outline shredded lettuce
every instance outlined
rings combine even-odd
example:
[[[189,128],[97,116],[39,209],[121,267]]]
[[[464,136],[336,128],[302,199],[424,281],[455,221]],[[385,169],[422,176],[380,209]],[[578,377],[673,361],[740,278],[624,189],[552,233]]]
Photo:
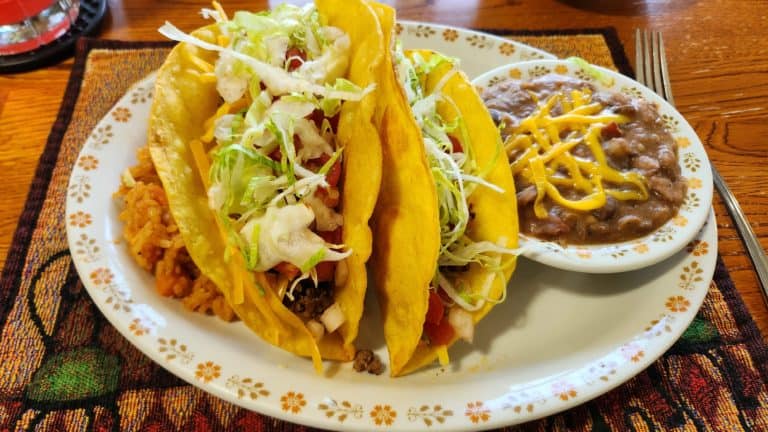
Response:
[[[300,267],[302,276],[293,281],[291,289],[301,280],[311,277],[316,281],[315,265],[323,261],[338,261],[352,253],[342,245],[329,244],[311,230],[310,226],[336,227],[341,225],[341,215],[313,196],[318,187],[329,187],[325,177],[342,153],[329,119],[340,113],[342,101],[357,101],[373,90],[373,86],[364,89],[343,78],[350,62],[350,39],[341,29],[323,25],[315,7],[311,4],[303,7],[282,4],[269,11],[254,13],[239,10],[229,20],[219,7],[202,10],[203,17],[214,19],[222,37],[215,44],[187,34],[167,22],[158,30],[168,38],[220,53],[212,71],[216,77],[216,89],[224,102],[244,107],[234,112],[218,112],[211,121],[215,143],[210,155],[208,203],[223,226],[229,245],[227,255],[238,249],[250,270],[265,271],[284,261]]]
[[[573,56],[566,59],[568,61],[572,63],[584,71],[586,74],[604,85],[609,86],[609,87],[613,85],[613,79],[609,76],[607,76],[594,66],[582,58]]]
[[[257,271],[265,271],[282,262],[288,262],[301,269],[305,275],[321,261],[339,261],[350,255],[351,251],[340,252],[326,244],[324,240],[309,229],[314,219],[312,211],[303,204],[299,203],[280,207],[269,207],[264,214],[254,218],[241,231],[241,237],[252,238],[253,230],[259,227],[258,244],[258,260],[253,269]]]
[[[300,269],[303,273],[307,273],[310,269],[314,268],[317,264],[321,262],[325,256],[326,252],[325,247],[322,247],[303,264]]]
[[[343,148],[339,148],[330,158],[318,171],[318,173],[322,174],[326,174],[339,159],[340,158],[343,151]]]
[[[249,249],[247,265],[248,265],[248,268],[254,268],[259,261],[258,252],[258,242],[260,231],[260,225],[257,224],[256,223],[251,232]]]
[[[275,66],[267,62],[229,47],[224,47],[204,41],[181,31],[170,23],[167,22],[159,28],[159,32],[168,38],[176,41],[188,43],[209,51],[215,51],[229,55],[220,57],[224,61],[240,61],[259,77],[273,95],[280,95],[294,93],[309,93],[342,100],[360,101],[368,92],[373,90],[373,85],[361,91],[355,91],[337,90],[335,85],[328,86],[314,82]],[[236,69],[233,73],[236,79],[241,79]]]
[[[488,297],[494,279],[513,261],[508,258],[517,255],[519,251],[505,247],[506,239],[499,239],[497,243],[486,241],[474,241],[466,233],[471,217],[468,201],[477,187],[486,187],[501,194],[504,190],[484,179],[495,164],[501,149],[497,149],[497,156],[486,166],[478,166],[467,129],[458,106],[451,98],[442,93],[442,89],[456,71],[457,63],[454,59],[437,54],[426,60],[417,52],[412,53],[410,58],[406,56],[398,42],[395,49],[396,73],[408,99],[413,115],[420,126],[427,157],[435,183],[438,198],[441,242],[438,265],[433,284],[442,288],[455,304],[469,311],[477,310],[487,301],[495,301]],[[470,295],[467,285],[453,275],[455,269],[472,263],[479,264],[489,271],[489,277],[478,294]],[[428,95],[423,85],[429,73],[447,63],[451,65],[451,69],[445,73]],[[440,103],[457,114],[451,122],[444,119],[437,110]]]

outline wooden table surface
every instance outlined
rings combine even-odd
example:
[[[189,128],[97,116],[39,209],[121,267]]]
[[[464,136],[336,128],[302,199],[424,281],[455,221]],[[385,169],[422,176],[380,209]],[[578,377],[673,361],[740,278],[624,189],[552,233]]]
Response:
[[[673,87],[678,108],[699,134],[711,159],[734,191],[764,247],[768,246],[768,177],[766,173],[768,142],[768,2],[756,0],[403,0],[386,2],[397,7],[399,17],[466,27],[520,29],[562,29],[612,26],[616,28],[630,59],[634,58],[634,29],[638,27],[663,30]],[[72,63],[72,59],[38,71],[0,76],[0,169],[3,184],[0,196],[0,265],[4,263],[37,163],[61,101]],[[183,29],[193,29],[203,22],[196,12],[206,2],[138,0],[109,0],[109,10],[99,35],[104,38],[134,40],[161,40],[156,30],[166,18]],[[754,270],[721,200],[714,197],[719,234],[719,249],[733,280],[764,336],[768,336],[768,315]],[[226,9],[262,9],[275,1],[225,1]]]

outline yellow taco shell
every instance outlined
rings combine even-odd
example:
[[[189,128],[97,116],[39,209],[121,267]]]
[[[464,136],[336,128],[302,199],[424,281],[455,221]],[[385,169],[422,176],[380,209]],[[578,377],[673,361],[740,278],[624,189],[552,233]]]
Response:
[[[167,194],[171,211],[177,223],[191,257],[203,273],[215,283],[242,321],[267,342],[298,355],[312,358],[317,370],[322,370],[321,359],[351,360],[355,351],[354,344],[362,311],[367,279],[365,265],[371,250],[371,234],[368,223],[378,193],[381,174],[381,152],[378,136],[371,120],[374,114],[376,90],[358,102],[344,104],[339,121],[338,140],[344,151],[342,190],[343,242],[355,252],[345,260],[347,275],[343,284],[335,288],[335,298],[347,319],[338,331],[323,337],[317,344],[301,319],[284,306],[278,297],[274,279],[262,273],[247,272],[239,251],[228,250],[214,213],[209,209],[206,188],[207,160],[199,138],[205,133],[204,124],[219,108],[220,101],[215,82],[202,81],[198,72],[199,60],[214,65],[218,54],[181,42],[172,50],[157,76],[149,126],[148,142],[152,158]],[[383,50],[383,36],[375,14],[364,1],[320,0],[317,4],[321,17],[349,34],[351,42],[350,64],[347,79],[362,87],[372,83],[379,74]],[[219,33],[215,24],[196,30],[192,36],[216,44]]]
[[[373,269],[383,316],[385,337],[389,351],[391,375],[398,376],[412,372],[435,361],[442,347],[429,346],[422,336],[428,305],[429,287],[436,270],[440,244],[437,195],[435,185],[427,160],[420,128],[412,114],[403,90],[395,75],[391,51],[387,51],[386,61],[390,66],[380,81],[386,88],[379,101],[381,114],[378,118],[384,155],[384,176],[378,204],[374,216],[374,239]],[[498,241],[503,238],[508,249],[517,247],[518,224],[514,183],[497,129],[481,100],[463,73],[457,71],[445,82],[441,92],[455,102],[465,122],[479,167],[493,165],[485,179],[505,190],[504,194],[479,186],[468,200],[476,217],[466,233],[475,241]],[[478,264],[472,264],[466,276],[471,292],[479,292],[489,273]],[[510,257],[502,279],[495,278],[489,297],[496,300],[500,297],[514,269],[514,257]],[[447,64],[434,70],[423,85],[428,92],[444,78],[451,68]],[[393,21],[388,8],[378,5],[377,10],[385,34],[391,37]],[[448,104],[442,103],[437,106],[442,117],[450,122],[457,114]],[[493,303],[487,302],[480,309],[471,313],[476,324],[493,308]],[[422,50],[419,54],[427,60],[434,53]]]

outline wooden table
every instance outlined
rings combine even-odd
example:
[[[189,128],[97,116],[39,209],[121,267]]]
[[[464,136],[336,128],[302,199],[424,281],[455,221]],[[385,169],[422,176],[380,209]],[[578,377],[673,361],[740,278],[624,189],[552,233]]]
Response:
[[[520,29],[556,29],[612,26],[616,28],[630,58],[634,58],[634,29],[638,27],[663,30],[677,107],[694,127],[704,143],[711,159],[734,191],[764,246],[768,246],[768,178],[765,174],[768,150],[768,74],[764,72],[768,67],[768,3],[762,0],[744,0],[725,2],[721,0],[474,0],[403,0],[386,2],[395,5],[401,18],[436,22],[466,27]],[[69,61],[33,72],[0,76],[0,168],[3,192],[0,196],[0,265],[4,263],[37,163],[61,101],[73,62]],[[206,3],[144,0],[111,0],[101,33],[104,38],[134,40],[157,40],[162,37],[155,31],[165,19],[172,19],[179,28],[192,29],[203,22],[194,10]],[[719,234],[719,249],[733,280],[764,336],[768,336],[768,315],[755,274],[738,235],[718,196],[714,198]],[[228,10],[267,7],[267,1],[229,1],[225,5]]]

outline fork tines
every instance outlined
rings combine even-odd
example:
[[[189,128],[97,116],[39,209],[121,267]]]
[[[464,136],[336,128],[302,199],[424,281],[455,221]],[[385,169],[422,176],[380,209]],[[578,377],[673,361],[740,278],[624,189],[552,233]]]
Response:
[[[639,82],[645,85],[674,105],[667,67],[666,57],[664,49],[663,38],[660,32],[654,31],[649,32],[645,30],[636,29],[635,39],[636,43],[636,77]]]

